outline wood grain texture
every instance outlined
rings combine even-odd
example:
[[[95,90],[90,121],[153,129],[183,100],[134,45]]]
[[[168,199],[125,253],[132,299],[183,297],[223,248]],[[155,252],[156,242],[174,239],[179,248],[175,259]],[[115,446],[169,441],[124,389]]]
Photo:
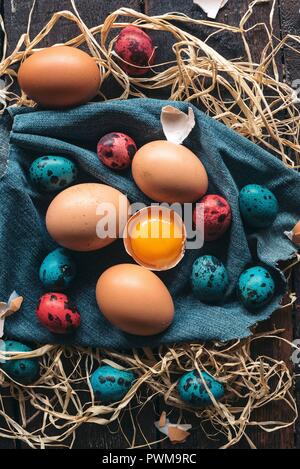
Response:
[[[294,339],[296,342],[299,349],[300,349],[300,266],[298,265],[295,270],[294,275],[294,288],[296,292],[298,298],[295,310],[294,319]],[[295,364],[295,371],[296,375],[295,382],[295,388],[296,396],[298,407],[298,411],[300,414],[300,351],[295,358],[297,359]],[[300,421],[299,419],[296,425],[295,440],[295,445],[297,449],[300,449]]]
[[[121,433],[111,433],[108,428],[95,425],[86,425],[79,430],[74,448],[102,448],[106,449],[113,448],[128,448],[128,442],[123,438]],[[21,34],[26,32],[29,13],[33,2],[32,0],[14,0],[13,4],[15,8],[12,8],[12,4],[10,0],[4,0],[4,15],[9,44],[9,52],[14,49]],[[77,0],[76,5],[83,20],[88,26],[93,26],[102,23],[108,14],[124,5],[124,3],[118,0]],[[69,0],[57,0],[45,1],[36,1],[36,6],[33,13],[30,34],[32,39],[43,27],[49,20],[55,12],[63,10],[71,10],[71,5]],[[50,46],[56,43],[64,42],[75,36],[79,32],[77,26],[67,20],[61,19],[41,44],[42,47]],[[156,441],[157,434],[153,424],[142,424],[148,441]],[[152,407],[147,407],[139,417],[140,423],[154,421]],[[126,7],[140,11],[140,4],[139,0],[126,0]],[[112,97],[117,96],[118,90],[113,82],[106,83],[106,87],[110,92]],[[132,427],[128,413],[123,420],[124,428],[130,430]],[[40,419],[38,416],[29,427],[32,430],[39,427]],[[140,445],[145,444],[144,438],[139,434],[136,444]],[[30,416],[32,412],[28,406],[28,413]],[[4,446],[9,444],[4,442]]]
[[[4,0],[4,15],[8,38],[8,53],[13,51],[21,35],[27,31],[28,19],[33,4],[33,0],[14,0],[13,3],[9,0]],[[75,3],[79,14],[85,24],[89,27],[102,23],[109,14],[124,5],[120,0],[76,0]],[[37,0],[33,11],[30,32],[30,38],[33,39],[50,20],[54,13],[65,10],[73,11],[70,0]],[[80,34],[80,31],[76,24],[68,20],[61,18],[45,38],[44,40],[39,43],[39,47],[47,47],[59,43],[63,43]],[[113,98],[121,94],[121,88],[113,78],[109,77],[102,85],[101,90],[107,98]],[[126,0],[126,7],[140,11],[140,0]],[[86,47],[82,44],[81,48],[87,51]],[[116,30],[110,37],[117,34]],[[122,21],[122,16],[119,20]]]
[[[11,398],[9,393],[9,389],[0,389],[0,393],[4,403],[5,411],[8,415],[15,415],[16,411],[15,401]],[[15,441],[1,437],[0,438],[0,449],[15,449],[17,445]],[[0,418],[0,429],[7,429],[6,423],[4,418]],[[3,45],[3,35],[1,31],[0,36],[0,54],[2,53]],[[3,3],[0,2],[0,14],[3,15]]]
[[[192,0],[126,0],[76,0],[76,4],[83,19],[89,26],[99,23],[112,11],[124,5],[137,10],[142,8],[149,16],[173,11],[180,11],[194,18],[207,19],[201,8],[193,4]],[[129,445],[120,433],[110,433],[107,428],[93,425],[87,425],[82,427],[78,433],[75,448],[93,448],[97,449],[124,448]],[[14,0],[15,12],[11,7],[11,0],[4,0],[4,15],[9,41],[9,51],[13,50],[21,34],[26,31],[28,16],[33,0]],[[280,0],[281,11],[277,6],[274,19],[274,33],[278,38],[287,33],[300,34],[300,25],[299,4],[293,0]],[[251,437],[257,448],[290,448],[294,446],[294,438],[293,429],[288,429],[277,433],[269,434],[254,430],[251,431]],[[55,11],[71,8],[69,0],[57,0],[45,1],[38,1],[32,20],[31,37],[37,34]],[[241,57],[243,53],[242,43],[232,33],[223,33],[210,39],[209,44],[225,56],[229,58]],[[237,25],[249,4],[248,0],[230,0],[218,16],[218,21]],[[278,56],[278,62],[281,77],[286,76],[289,82],[297,78],[300,67],[300,60],[287,47],[283,54]],[[185,421],[193,424],[193,430],[189,439],[180,447],[188,449],[218,447],[221,443],[206,440],[196,420],[186,413]],[[261,325],[259,330],[269,330],[273,327],[285,329],[284,337],[291,341],[293,334],[293,327],[291,311],[286,310],[275,313],[271,320]],[[77,27],[62,19],[42,44],[48,46],[58,42],[64,42],[78,32]],[[252,352],[257,355],[268,355],[289,362],[291,351],[289,347],[265,341],[259,343]],[[168,33],[151,32],[158,49],[158,63],[174,59],[171,49],[173,39]],[[158,439],[153,423],[157,418],[151,407],[147,407],[138,420],[149,442]],[[254,51],[253,60],[258,60],[266,40],[265,34],[262,28],[248,33],[247,38]],[[271,420],[285,417],[283,408],[274,403],[267,409],[262,409],[256,417],[261,420]],[[265,3],[258,5],[248,26],[261,22],[268,22],[270,4]],[[186,26],[187,30],[204,40],[212,31],[210,27]],[[295,337],[300,338],[300,305],[296,315]],[[132,428],[127,416],[123,422],[124,429]],[[297,445],[300,449],[300,425],[296,434]],[[0,448],[9,447],[10,442],[0,440]],[[165,408],[161,401],[156,407],[157,414]],[[297,273],[296,282],[300,293],[300,272]],[[297,385],[298,402],[300,402],[300,379]],[[112,84],[108,83],[112,96],[116,91]],[[168,443],[164,442],[162,448],[175,448]],[[143,438],[139,438],[136,444],[144,444]],[[14,402],[8,412],[15,412]],[[238,446],[243,447],[244,441]]]
[[[17,43],[21,34],[26,33],[29,13],[33,4],[33,0],[14,0],[13,3],[9,0],[4,0],[4,11],[5,23],[7,27],[9,47],[9,51],[12,51]],[[75,3],[78,9],[79,14],[86,25],[90,27],[102,23],[109,14],[124,5],[120,0],[76,0]],[[70,0],[59,0],[43,1],[37,0],[32,17],[30,32],[30,37],[33,38],[40,32],[43,27],[51,18],[53,14],[59,11],[66,10],[73,11]],[[78,27],[70,21],[62,18],[54,27],[41,44],[42,47],[50,46],[56,43],[62,43],[70,39],[80,33]],[[126,0],[126,7],[140,11],[140,4],[139,0]],[[14,10],[11,5],[14,5]]]
[[[177,0],[168,0],[161,2],[154,0],[145,0],[145,12],[150,15],[156,15],[165,13],[169,11],[179,11],[196,19],[208,19],[202,10],[190,0],[184,2]],[[294,445],[293,427],[279,432],[267,434],[259,430],[251,430],[251,437],[255,445],[260,449],[273,448],[290,448]],[[241,56],[243,52],[242,43],[229,33],[224,33],[219,37],[213,37],[208,43],[227,58],[235,58]],[[233,8],[230,0],[220,12],[217,21],[237,26],[242,16],[247,10],[250,3],[246,0],[237,0]],[[292,312],[287,310],[275,313],[272,319],[260,326],[260,330],[272,330],[272,326],[285,329],[284,338],[292,341],[293,333]],[[279,345],[268,341],[266,343],[262,342],[255,346],[253,353],[257,355],[266,355],[289,362],[291,354],[290,348],[281,344]],[[174,39],[166,33],[153,32],[154,41],[158,46],[158,60],[162,62],[172,59],[171,47]],[[258,61],[267,40],[263,27],[247,34],[247,39],[254,53],[252,59]],[[257,413],[257,420],[271,420],[275,418],[279,420],[287,417],[284,415],[285,409],[275,403]],[[248,25],[250,27],[257,23],[269,23],[270,5],[266,3],[257,6]],[[200,448],[211,447],[213,443],[207,441],[200,430],[192,432],[191,436],[182,447],[189,448]],[[203,40],[211,33],[211,28],[193,25],[185,27],[187,30]],[[277,9],[274,16],[274,34],[280,37],[280,18],[279,9]],[[279,56],[277,62],[281,78],[283,75],[282,56]],[[165,441],[162,447],[171,448],[171,444]],[[238,447],[243,447],[245,442],[243,440]]]
[[[294,429],[292,426],[277,432],[269,433],[261,431],[259,428],[254,428],[248,433],[254,443],[258,449],[268,449],[272,448],[281,449],[292,449],[294,446]],[[253,348],[252,353],[254,357],[263,356],[271,357],[277,360],[282,361],[289,365],[290,371],[293,372],[291,360],[292,350],[290,346],[282,341],[277,341],[265,339],[257,342]],[[274,313],[271,319],[259,325],[258,332],[267,332],[276,329],[282,329],[281,337],[289,341],[293,341],[293,308],[290,307],[283,310],[280,310]],[[257,421],[288,421],[292,415],[285,406],[278,402],[274,402],[269,405],[257,411],[254,416]]]
[[[299,2],[294,0],[280,0],[281,25],[282,29],[282,38],[289,34],[292,35],[299,35],[300,31],[300,25]],[[296,49],[299,52],[297,53],[290,48],[285,46],[284,53],[284,58],[286,79],[289,84],[292,85],[294,80],[298,80],[298,83],[294,85],[300,88],[300,44],[294,40],[290,40],[288,45]]]
[[[148,443],[156,442],[159,438],[154,423],[158,418],[152,405],[148,404],[139,412],[135,411],[131,412],[135,422],[136,434],[134,434],[134,429],[132,421],[127,410],[123,415],[120,424],[122,428],[121,432],[117,421],[107,427],[103,427],[92,424],[88,424],[81,426],[76,435],[76,439],[74,449],[129,449],[132,445],[135,447],[147,447]],[[158,448],[158,444],[154,444],[150,447],[154,449]],[[142,431],[139,430],[139,425]],[[126,433],[126,439],[124,435]]]
[[[6,414],[13,418],[17,419],[18,417],[17,408],[16,403],[13,398],[10,397],[10,393],[9,389],[1,390],[1,397],[4,403],[4,409]],[[15,449],[20,447],[20,444],[16,440],[10,439],[4,437],[0,437],[0,449]],[[7,425],[4,418],[0,417],[0,432],[5,434],[7,429]]]
[[[156,15],[176,11],[181,12],[194,19],[201,20],[208,20],[207,16],[199,6],[194,4],[192,0],[166,0],[162,1],[152,0],[144,0],[145,12],[149,15]],[[215,49],[228,59],[233,59],[243,57],[243,45],[240,36],[233,33],[225,31],[213,36],[207,41],[209,45]],[[249,6],[249,0],[235,0],[234,5],[230,0],[227,4],[219,13],[216,21],[234,26],[238,26],[243,16],[246,12]],[[171,47],[174,41],[171,35],[167,33],[157,32],[151,32],[158,47],[158,61],[162,61],[174,58]],[[253,52],[252,61],[258,61],[262,52],[262,48],[267,41],[267,36],[263,27],[261,26],[250,32],[246,36]],[[262,3],[255,8],[252,16],[245,28],[250,28],[256,24],[264,22],[269,23],[270,5],[267,3]],[[206,40],[209,35],[215,31],[213,28],[206,26],[201,26],[193,25],[186,25],[182,28],[195,35],[202,40]],[[274,34],[280,36],[280,26],[279,11],[277,10],[274,16]]]

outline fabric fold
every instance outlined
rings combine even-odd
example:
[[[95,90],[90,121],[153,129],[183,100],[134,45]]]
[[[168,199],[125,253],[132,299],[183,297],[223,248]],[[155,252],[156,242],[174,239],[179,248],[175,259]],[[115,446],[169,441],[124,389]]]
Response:
[[[151,203],[136,187],[129,171],[119,174],[101,165],[96,154],[97,141],[105,134],[112,131],[128,133],[139,146],[151,141],[164,138],[160,122],[161,109],[168,103],[187,113],[190,104],[147,99],[134,99],[125,101],[110,101],[103,103],[94,103],[64,111],[54,111],[10,108],[11,126],[8,167],[0,183],[0,239],[1,243],[0,270],[0,300],[6,299],[13,289],[25,298],[21,311],[6,320],[5,329],[7,336],[23,342],[54,343],[120,349],[184,342],[217,340],[222,341],[246,337],[251,333],[250,328],[258,322],[267,319],[278,306],[286,290],[286,281],[276,266],[277,260],[286,260],[294,255],[296,248],[283,232],[291,230],[300,217],[300,175],[285,167],[280,160],[255,144],[210,118],[194,107],[196,126],[183,144],[189,148],[200,158],[209,175],[209,193],[217,193],[225,197],[232,207],[233,221],[230,231],[221,239],[213,243],[208,243],[200,250],[188,250],[184,259],[175,269],[159,274],[173,296],[176,310],[175,319],[171,327],[159,336],[144,338],[124,334],[110,325],[98,309],[95,298],[95,287],[98,277],[107,267],[119,263],[132,261],[126,254],[121,240],[100,251],[92,253],[75,253],[79,275],[68,293],[81,312],[82,326],[73,337],[57,337],[39,325],[35,316],[35,310],[39,298],[44,292],[38,276],[39,266],[46,255],[56,246],[47,233],[45,227],[45,212],[54,195],[38,193],[28,179],[29,166],[36,157],[50,154],[69,157],[79,166],[80,182],[101,182],[111,185],[126,194],[131,202]],[[191,295],[189,279],[193,261],[202,254],[211,254],[220,257],[226,265],[230,275],[231,285],[224,304],[207,306]],[[241,219],[238,206],[238,193],[243,186],[250,183],[264,184],[273,191],[279,201],[280,213],[272,227],[267,230],[254,231],[246,229]],[[254,314],[246,310],[236,298],[236,283],[241,272],[253,262],[265,264],[272,272],[276,283],[276,295],[267,307]]]

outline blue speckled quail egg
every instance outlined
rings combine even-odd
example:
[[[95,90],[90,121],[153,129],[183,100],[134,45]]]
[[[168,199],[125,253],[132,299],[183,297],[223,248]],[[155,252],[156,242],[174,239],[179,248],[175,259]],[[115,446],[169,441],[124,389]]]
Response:
[[[23,359],[11,360],[7,360],[3,363],[0,363],[0,368],[4,371],[15,381],[22,384],[30,384],[34,382],[37,378],[39,374],[39,362],[37,358],[25,358]],[[9,340],[4,342],[4,348],[0,348],[8,352],[30,352],[33,350],[26,345],[12,340]]]
[[[202,301],[206,303],[217,303],[223,300],[229,285],[229,277],[226,269],[222,262],[214,256],[208,255],[204,255],[195,260],[192,268],[191,281],[193,294]]]
[[[275,219],[278,213],[278,203],[274,194],[267,188],[261,185],[251,184],[246,186],[240,191],[239,198],[240,212],[246,224],[254,228],[265,228],[271,226]]]
[[[188,372],[182,376],[178,384],[178,391],[181,399],[186,403],[193,406],[208,406],[212,404],[211,398],[203,383],[203,379],[207,386],[216,400],[220,400],[225,394],[225,389],[222,383],[221,383],[212,377],[207,373],[205,371],[201,372],[202,380],[198,372],[199,371],[195,370],[191,372]]]
[[[91,384],[96,400],[105,403],[111,403],[119,401],[123,399],[131,387],[133,383],[136,378],[133,372],[127,371],[119,370],[108,365],[104,365],[96,369],[91,376]]]
[[[47,192],[56,192],[65,189],[76,181],[77,177],[77,169],[75,164],[67,158],[58,156],[44,156],[35,160],[31,165],[29,171],[30,179],[39,190]]]
[[[275,289],[275,284],[273,279],[270,273],[263,267],[259,266],[255,266],[248,269],[243,272],[239,278],[238,285],[238,295],[240,299],[247,309],[258,309],[267,305],[272,299],[274,295]]]
[[[75,277],[76,273],[76,266],[74,261],[68,251],[63,248],[57,248],[46,256],[41,265],[39,272],[39,276],[42,283],[47,290],[62,291],[70,286]]]

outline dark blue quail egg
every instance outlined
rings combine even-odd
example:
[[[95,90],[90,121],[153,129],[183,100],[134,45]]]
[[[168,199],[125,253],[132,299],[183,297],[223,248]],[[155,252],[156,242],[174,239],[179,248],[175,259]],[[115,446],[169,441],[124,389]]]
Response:
[[[194,295],[202,301],[206,303],[217,303],[223,300],[229,285],[229,279],[227,271],[222,262],[214,256],[208,255],[204,255],[195,260],[192,269],[191,280],[192,288]]]
[[[253,310],[261,308],[267,305],[273,298],[275,291],[275,283],[270,273],[264,268],[260,266],[255,266],[244,271],[239,278],[238,285],[238,296],[247,309],[253,309]]]
[[[22,384],[30,384],[34,382],[37,378],[39,374],[39,362],[37,358],[21,358],[23,359],[10,360],[6,360],[0,364],[0,368],[6,373],[15,381]],[[33,350],[26,345],[12,340],[4,341],[4,346],[0,349],[9,352],[30,352]]]
[[[30,178],[32,182],[39,190],[47,192],[54,192],[65,189],[76,181],[77,177],[77,169],[75,164],[67,158],[58,156],[45,156],[37,159],[31,164],[29,171]]]
[[[278,203],[274,194],[267,188],[261,185],[251,184],[246,186],[240,191],[239,200],[240,212],[246,224],[254,228],[267,228],[273,223],[278,213]]]
[[[119,401],[123,399],[128,392],[136,378],[133,372],[127,371],[119,370],[108,365],[104,365],[95,370],[91,376],[90,382],[95,396],[95,400],[105,403],[111,403]]]
[[[40,267],[39,276],[42,283],[45,289],[49,290],[58,291],[62,291],[69,287],[74,279],[76,274],[76,266],[74,261],[68,251],[63,248],[57,248],[46,256]]]
[[[178,391],[181,399],[186,403],[193,406],[205,407],[211,405],[212,403],[211,397],[204,385],[203,380],[206,384],[211,393],[217,401],[223,397],[225,393],[225,389],[222,383],[221,383],[204,371],[202,371],[200,376],[198,370],[191,371],[193,372],[188,372],[182,376],[178,384]]]

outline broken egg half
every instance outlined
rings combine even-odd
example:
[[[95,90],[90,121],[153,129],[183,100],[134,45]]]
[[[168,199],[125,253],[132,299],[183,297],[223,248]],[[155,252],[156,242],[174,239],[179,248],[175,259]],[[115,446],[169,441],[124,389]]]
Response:
[[[175,211],[167,207],[151,206],[142,209],[134,214],[129,220],[125,228],[123,236],[124,244],[127,253],[140,265],[154,271],[162,271],[170,269],[176,266],[182,259],[184,255],[186,242],[186,229],[183,220]]]

